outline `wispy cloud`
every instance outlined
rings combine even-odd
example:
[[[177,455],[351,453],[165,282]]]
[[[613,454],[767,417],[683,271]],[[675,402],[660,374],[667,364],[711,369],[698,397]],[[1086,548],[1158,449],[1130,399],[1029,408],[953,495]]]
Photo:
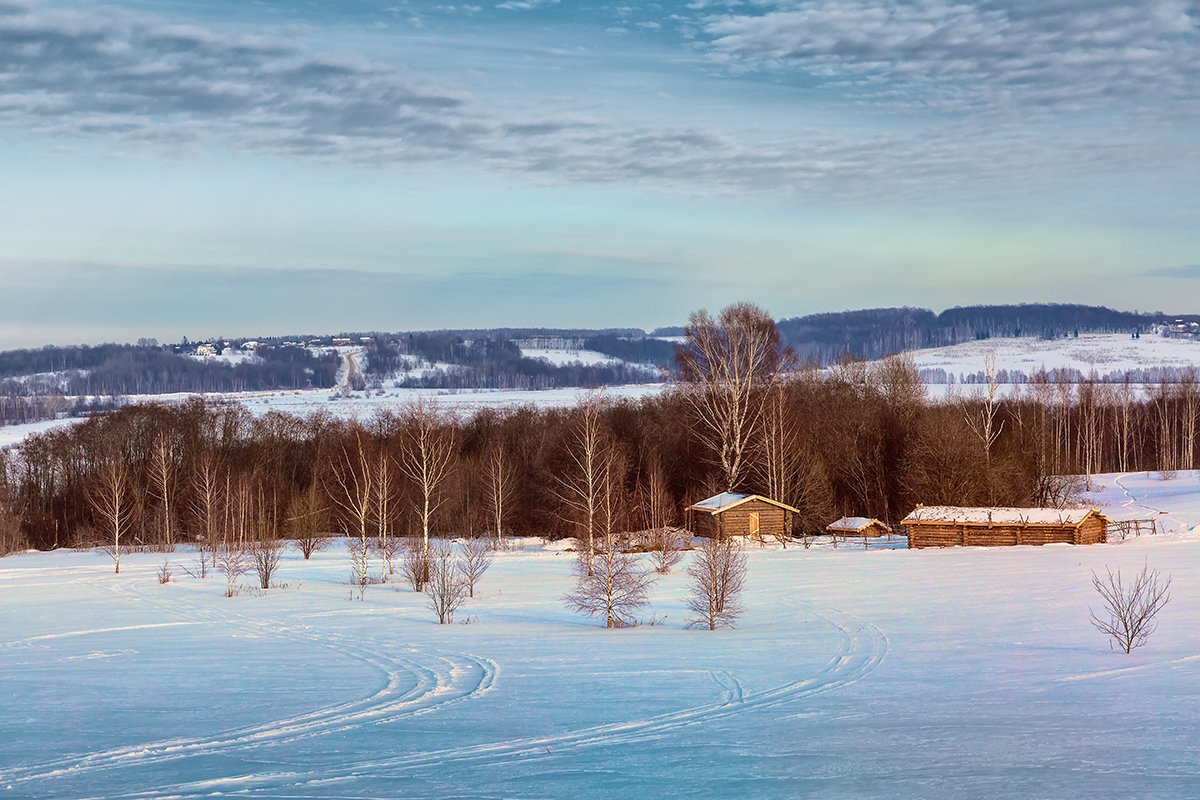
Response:
[[[1158,278],[1195,279],[1200,279],[1200,264],[1193,264],[1192,265],[1161,267],[1153,268],[1145,272],[1146,276]]]
[[[1165,97],[1185,102],[1195,111],[1200,73],[1200,41],[1196,5],[1183,0],[917,0],[829,0],[825,2],[774,3],[777,9],[759,14],[729,14],[710,19],[705,28],[714,55],[741,64],[790,67],[851,88],[873,99],[960,108],[1012,103],[1060,108],[1093,108],[1097,104]]]
[[[452,161],[552,181],[650,184],[706,193],[768,191],[825,200],[935,198],[949,201],[962,189],[1035,184],[1050,176],[1158,168],[1200,162],[1200,144],[1192,137],[1175,137],[1150,147],[1127,131],[1044,132],[935,119],[916,131],[838,134],[812,129],[757,134],[752,141],[716,124],[638,125],[571,108],[541,107],[536,113],[490,105],[466,92],[354,54],[318,52],[273,28],[242,36],[131,12],[69,12],[0,0],[0,124],[22,132],[124,143],[134,149],[202,148],[216,142],[245,151],[375,166]],[[1196,69],[1194,25],[1177,0],[1151,0],[1144,18],[1116,5],[1098,5],[1092,14],[1070,13],[1067,0],[1018,11],[929,0],[902,6],[889,0],[836,0],[753,17],[728,15],[709,24],[715,48],[734,59],[793,59],[833,76],[878,74],[902,86],[929,80],[1048,101],[1055,93],[1092,94],[1148,91],[1147,85],[1171,88],[1182,97],[1196,90],[1185,79]]]

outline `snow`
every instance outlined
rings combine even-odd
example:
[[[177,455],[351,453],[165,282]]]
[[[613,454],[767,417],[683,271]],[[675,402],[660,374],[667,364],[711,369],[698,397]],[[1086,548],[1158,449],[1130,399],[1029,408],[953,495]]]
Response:
[[[1085,376],[1093,369],[1101,376],[1157,367],[1200,367],[1200,341],[1147,334],[1135,340],[1128,334],[1082,334],[1078,337],[1049,340],[1030,337],[1018,338],[996,338],[972,341],[950,346],[913,351],[909,353],[920,370],[942,369],[959,379],[983,370],[986,358],[993,358],[997,370],[1022,371],[1029,377],[1044,368],[1047,372],[1057,369],[1079,369]]]
[[[844,517],[827,526],[827,530],[833,530],[855,532],[859,532],[878,521],[871,518],[859,517]]]
[[[608,363],[615,363],[621,360],[596,351],[581,349],[564,349],[532,348],[522,347],[521,352],[524,357],[544,360],[556,366],[562,366],[574,363],[580,363],[586,366]]]
[[[481,389],[449,390],[395,388],[379,392],[342,392],[335,389],[262,391],[199,394],[175,393],[129,396],[129,402],[153,402],[178,403],[197,396],[214,401],[240,402],[252,413],[259,416],[275,411],[305,416],[319,410],[340,417],[365,420],[381,410],[398,411],[417,397],[426,397],[456,414],[467,414],[483,408],[505,408],[531,405],[543,408],[565,407],[577,404],[589,391],[584,388],[568,388],[537,390],[497,390]],[[18,443],[29,435],[81,421],[81,417],[0,427],[0,447]],[[603,397],[635,400],[662,392],[667,384],[661,382],[604,387]]]
[[[1049,509],[1043,508],[974,507],[924,506],[913,510],[902,522],[946,522],[956,524],[981,525],[995,524],[1002,525],[1079,525],[1092,512],[1090,508]]]
[[[753,797],[891,798],[1195,797],[1200,789],[1199,628],[1193,623],[1200,587],[1200,491],[1195,472],[1164,480],[1144,474],[1100,476],[1091,499],[1115,516],[1163,510],[1174,532],[1093,546],[881,550],[750,547],[745,616],[735,631],[685,630],[683,569],[655,581],[641,627],[610,632],[565,610],[560,599],[572,582],[573,557],[529,541],[501,553],[454,625],[438,626],[419,595],[392,583],[367,587],[362,602],[348,586],[349,560],[340,546],[304,560],[289,552],[279,575],[287,587],[223,598],[221,576],[198,580],[179,570],[194,554],[170,553],[177,578],[163,587],[153,578],[163,554],[129,554],[117,576],[103,553],[65,550],[0,558],[0,797],[490,798]],[[1172,598],[1147,646],[1130,656],[1114,652],[1088,622],[1091,570],[1138,570],[1145,563],[1173,574]]]
[[[719,510],[750,498],[753,495],[739,493],[725,492],[696,503],[691,507],[703,509]]]

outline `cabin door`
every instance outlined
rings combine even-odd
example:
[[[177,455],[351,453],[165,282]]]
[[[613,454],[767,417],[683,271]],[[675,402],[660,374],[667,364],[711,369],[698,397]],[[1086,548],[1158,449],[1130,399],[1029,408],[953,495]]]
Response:
[[[751,535],[755,535],[759,533],[759,512],[750,512],[749,517],[749,528],[748,533]]]

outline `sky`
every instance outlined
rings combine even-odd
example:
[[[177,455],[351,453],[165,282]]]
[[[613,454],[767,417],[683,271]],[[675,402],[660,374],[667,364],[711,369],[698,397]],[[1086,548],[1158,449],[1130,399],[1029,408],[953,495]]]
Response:
[[[1200,0],[752,0],[620,4],[518,0],[424,3],[399,0],[126,0],[119,2],[0,0],[0,347],[160,338],[502,326],[653,327],[682,324],[693,310],[751,300],[780,318],[853,308],[1079,301],[1127,310],[1195,312],[1200,295]]]

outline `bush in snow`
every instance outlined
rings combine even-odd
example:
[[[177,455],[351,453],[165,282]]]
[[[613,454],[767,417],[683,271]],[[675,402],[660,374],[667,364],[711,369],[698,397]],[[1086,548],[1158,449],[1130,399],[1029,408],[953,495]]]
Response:
[[[1089,607],[1091,624],[1111,639],[1110,646],[1118,647],[1127,654],[1144,643],[1157,628],[1157,615],[1170,600],[1169,590],[1171,579],[1169,575],[1164,580],[1158,570],[1150,570],[1147,563],[1131,582],[1124,583],[1119,569],[1115,573],[1107,567],[1105,578],[1092,572],[1092,585],[1104,601],[1101,615]]]

